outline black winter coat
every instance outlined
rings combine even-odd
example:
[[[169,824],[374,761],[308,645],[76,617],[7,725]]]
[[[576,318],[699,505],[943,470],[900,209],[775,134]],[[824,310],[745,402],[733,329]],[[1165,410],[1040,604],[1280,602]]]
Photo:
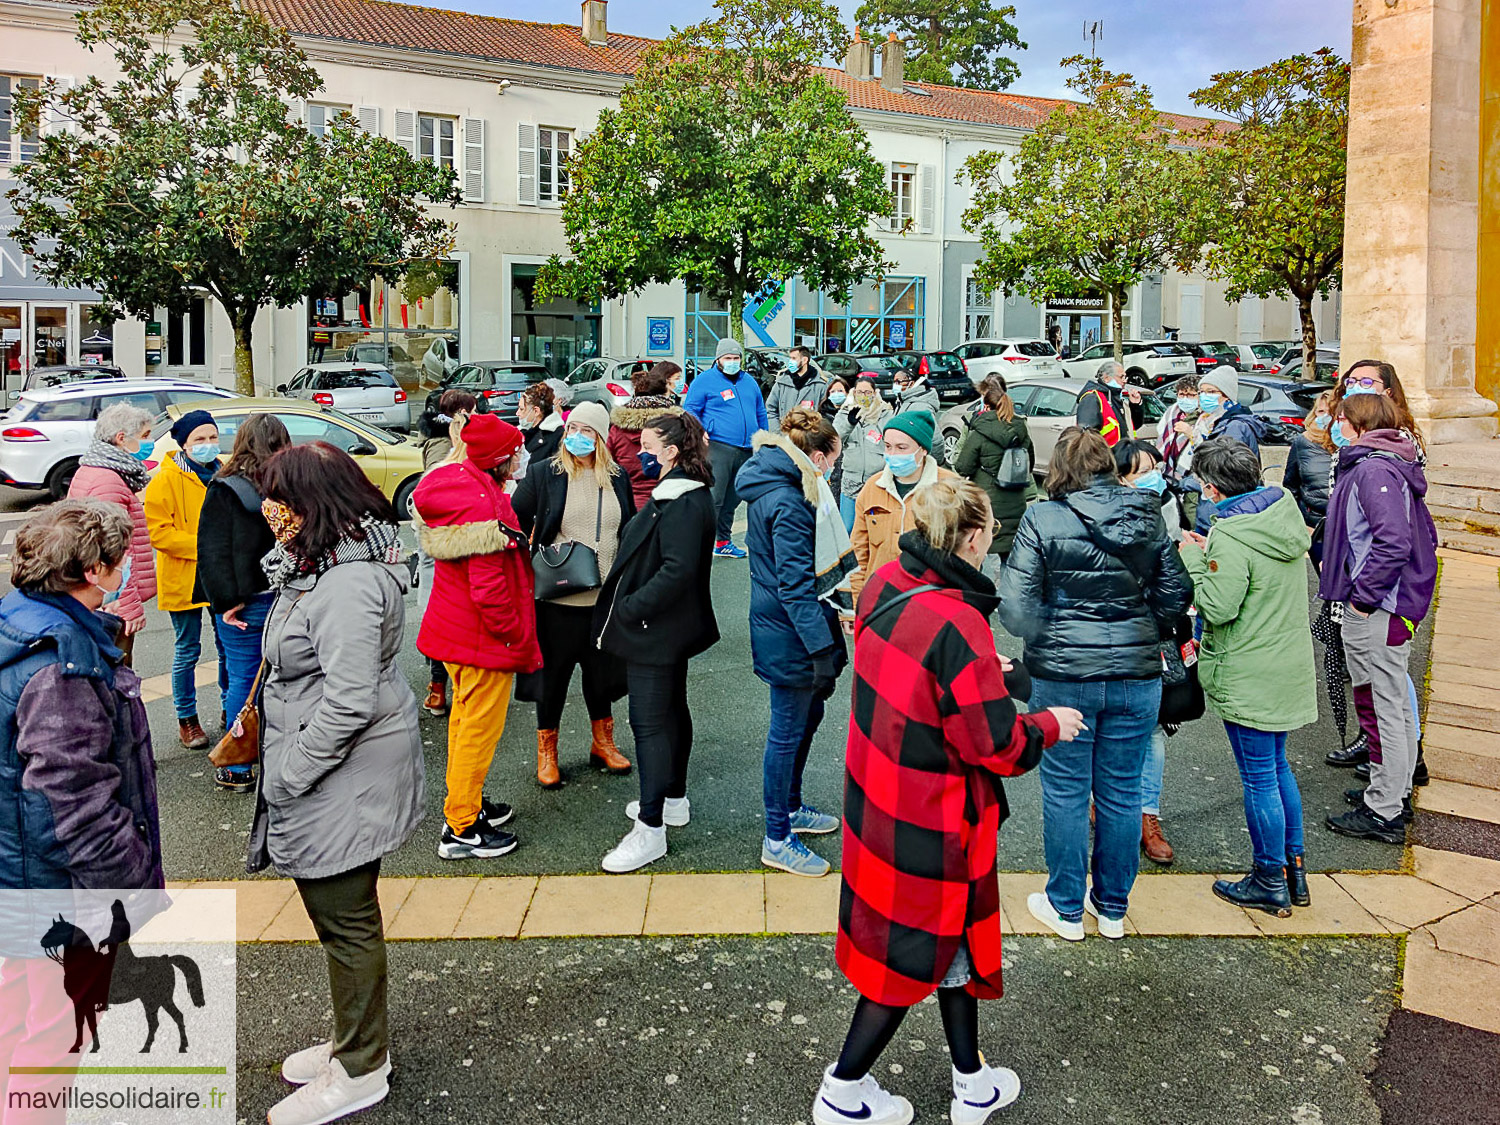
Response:
[[[526,431],[524,441],[524,445],[529,457],[528,476],[532,467],[556,455],[561,446],[564,428],[560,416],[553,413],[540,424]]]
[[[1329,503],[1331,454],[1302,433],[1292,439],[1281,485],[1295,498],[1304,519],[1309,526],[1315,526],[1324,518]]]
[[[1163,524],[1158,496],[1120,484],[1113,476],[1099,476],[1090,487],[1070,494],[1065,500],[1034,504],[1023,518],[999,584],[1001,620],[1007,630],[1025,642],[1024,663],[1034,677],[1071,682],[1154,678],[1161,675],[1159,643],[1192,602],[1193,585]],[[1126,557],[1145,578],[1137,578]]]
[[[254,505],[241,499],[230,482],[224,479],[214,479],[208,484],[198,526],[198,564],[196,570],[194,601],[208,601],[212,613],[220,615],[271,588],[260,561],[275,545],[274,535],[261,512],[259,494],[252,487],[245,489],[246,497],[253,497]]]
[[[560,532],[568,491],[569,478],[565,472],[558,471],[555,457],[539,462],[533,462],[511,498],[521,528],[536,546],[552,544]],[[613,493],[620,507],[620,532],[623,539],[626,526],[636,511],[629,476],[621,469],[612,477]]]
[[[630,523],[594,611],[594,634],[603,649],[631,661],[653,665],[674,665],[706,650],[720,639],[709,589],[716,516],[710,489],[675,469],[661,480],[649,501]]]

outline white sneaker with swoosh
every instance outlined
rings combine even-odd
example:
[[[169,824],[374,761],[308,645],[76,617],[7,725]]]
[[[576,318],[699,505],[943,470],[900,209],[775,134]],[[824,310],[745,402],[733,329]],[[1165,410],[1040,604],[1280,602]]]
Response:
[[[833,1066],[829,1066],[825,1072],[812,1112],[813,1125],[909,1125],[915,1112],[907,1099],[887,1093],[869,1073],[856,1082],[833,1078]]]
[[[1005,1067],[991,1067],[982,1061],[981,1070],[973,1074],[963,1074],[953,1069],[953,1098],[951,1102],[949,1118],[952,1125],[983,1125],[993,1113],[1016,1101],[1021,1091],[1021,1083],[1015,1072]]]

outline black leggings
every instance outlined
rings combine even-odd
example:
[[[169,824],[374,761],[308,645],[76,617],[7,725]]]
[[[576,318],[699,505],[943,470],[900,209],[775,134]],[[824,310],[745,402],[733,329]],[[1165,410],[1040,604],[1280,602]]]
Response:
[[[847,1037],[833,1074],[835,1078],[846,1081],[857,1081],[866,1075],[894,1036],[909,1008],[881,1005],[862,996],[857,1004]],[[977,1000],[964,987],[937,989],[939,1009],[954,1068],[964,1074],[977,1073],[982,1065],[978,1051]]]
[[[592,640],[593,606],[576,606],[539,602],[537,606],[537,631],[543,658],[541,674],[541,697],[537,705],[537,730],[557,730],[560,724],[575,667],[582,667],[583,692],[590,719],[595,721],[612,718],[612,703],[608,688],[610,664],[618,658],[599,650]]]
[[[687,664],[685,660],[675,665],[651,665],[632,662],[627,667],[629,694],[629,714],[635,745],[640,788],[639,820],[648,827],[660,827],[665,799],[685,797],[687,767],[693,739],[693,724],[687,701]]]

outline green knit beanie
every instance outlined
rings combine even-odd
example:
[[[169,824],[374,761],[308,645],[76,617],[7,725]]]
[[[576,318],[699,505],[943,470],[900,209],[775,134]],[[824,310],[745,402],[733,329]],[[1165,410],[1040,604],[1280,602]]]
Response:
[[[931,453],[935,436],[935,420],[932,414],[925,410],[913,410],[897,414],[886,421],[882,433],[896,430],[912,438],[924,449]]]

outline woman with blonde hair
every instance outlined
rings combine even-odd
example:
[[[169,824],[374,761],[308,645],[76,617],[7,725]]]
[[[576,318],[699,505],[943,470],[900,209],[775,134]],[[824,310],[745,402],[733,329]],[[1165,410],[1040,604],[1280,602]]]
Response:
[[[1035,454],[1024,417],[1017,416],[1004,379],[1000,374],[990,374],[977,385],[985,408],[969,420],[954,462],[954,471],[975,483],[985,491],[1000,527],[986,561],[995,574],[1009,551],[1027,505],[1027,496],[1035,463]]]
[[[541,671],[519,679],[516,698],[537,703],[537,779],[545,789],[562,785],[558,756],[560,724],[575,667],[582,670],[583,690],[592,728],[590,763],[613,774],[629,774],[632,765],[614,744],[612,702],[625,694],[624,671],[618,658],[593,645],[591,624],[602,581],[615,560],[623,530],[636,510],[630,480],[611,455],[607,443],[610,427],[609,413],[602,405],[585,401],[570,413],[557,455],[530,467],[513,498],[516,514],[536,557],[545,559],[542,550],[567,545],[593,553],[597,566],[592,583],[573,590],[537,588],[537,632],[544,662]],[[545,560],[538,571],[545,576]]]

